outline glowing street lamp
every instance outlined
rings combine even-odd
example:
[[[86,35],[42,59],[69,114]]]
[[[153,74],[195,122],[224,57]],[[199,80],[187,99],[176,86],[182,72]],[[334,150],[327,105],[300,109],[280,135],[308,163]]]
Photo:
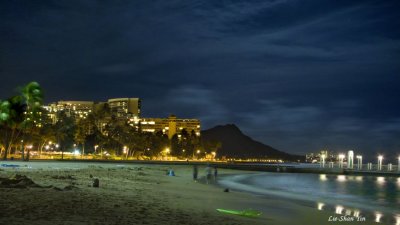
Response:
[[[126,156],[126,159],[128,159],[128,156],[129,148],[126,146],[123,147],[123,152]]]
[[[384,156],[380,155],[378,157],[378,170],[382,170],[382,165],[383,157]]]
[[[168,148],[165,149],[165,150],[168,155],[170,153],[170,149]]]
[[[400,171],[400,155],[398,158],[398,171]]]
[[[100,146],[96,145],[94,147],[95,153],[97,153],[97,148]]]
[[[343,161],[345,157],[345,155],[343,154],[339,154],[338,158],[339,156],[339,168],[342,168],[343,166]]]
[[[126,154],[127,152],[127,146],[124,146],[123,149],[123,153]]]
[[[321,156],[321,160],[320,164],[321,162],[321,167],[324,168],[325,166],[325,160],[326,156],[327,155],[323,154]]]
[[[361,170],[362,168],[362,156],[360,155],[358,155],[356,156],[357,160],[357,166],[358,170]]]
[[[347,167],[349,169],[353,169],[354,152],[355,151],[349,150],[348,152]]]

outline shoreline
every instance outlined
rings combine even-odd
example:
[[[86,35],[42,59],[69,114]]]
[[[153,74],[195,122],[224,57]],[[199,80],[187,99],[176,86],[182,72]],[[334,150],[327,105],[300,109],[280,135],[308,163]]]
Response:
[[[267,224],[287,225],[291,224],[336,224],[328,221],[329,217],[336,215],[285,199],[265,197],[261,198],[253,194],[232,190],[226,194],[221,187],[192,181],[192,166],[184,165],[126,164],[119,162],[113,163],[82,163],[68,162],[64,163],[52,162],[21,162],[17,164],[32,166],[31,167],[5,168],[0,169],[0,177],[5,177],[17,173],[26,175],[39,185],[51,185],[61,188],[72,184],[77,188],[70,191],[61,191],[31,188],[23,189],[0,188],[1,200],[0,223],[15,224],[121,224],[216,224],[220,225],[235,224],[252,224],[256,225]],[[242,210],[250,208],[262,211],[262,216],[255,218],[249,218],[224,214],[217,212],[217,208],[237,210]],[[244,171],[219,169],[219,175],[248,174],[255,173],[252,171]],[[88,187],[90,173],[100,178],[100,188]],[[165,176],[166,169],[173,167],[176,177]],[[203,179],[205,171],[203,166],[199,166],[199,177]],[[73,180],[51,178],[67,176],[73,176]],[[360,224],[356,222],[337,222],[337,224]],[[67,222],[63,222],[58,218],[69,218]],[[368,221],[362,224],[375,224]],[[114,222],[110,217],[117,218]],[[28,201],[32,206],[27,205]]]
[[[133,164],[156,165],[164,165],[168,166],[173,165],[180,165],[187,166],[196,165],[203,166],[208,164],[211,166],[217,166],[218,168],[245,171],[262,172],[285,173],[301,173],[335,175],[373,176],[394,177],[400,177],[400,170],[384,171],[375,171],[348,169],[337,169],[321,168],[308,165],[315,165],[309,163],[303,167],[295,166],[300,164],[298,163],[258,163],[236,162],[206,161],[187,161],[183,160],[177,161],[153,160],[119,160],[97,159],[96,160],[90,159],[66,159],[62,160],[54,159],[31,159],[30,161],[12,160],[0,160],[0,164],[7,162],[7,163],[12,164],[12,162],[28,163],[29,162],[42,162],[79,163],[100,163],[113,164],[117,163],[122,164]]]

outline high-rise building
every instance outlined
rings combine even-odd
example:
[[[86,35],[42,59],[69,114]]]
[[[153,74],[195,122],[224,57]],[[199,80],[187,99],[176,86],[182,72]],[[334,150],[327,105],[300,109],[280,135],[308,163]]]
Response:
[[[113,117],[114,116],[121,122],[127,122],[132,126],[144,132],[161,132],[167,135],[170,140],[176,133],[179,139],[184,129],[189,135],[193,134],[200,137],[200,130],[201,128],[199,119],[182,119],[178,118],[174,115],[171,115],[167,118],[140,118],[141,110],[141,102],[140,98],[113,98],[115,99],[110,99],[106,102],[100,102],[95,104],[93,101],[60,101],[44,106],[48,116],[53,124],[58,121],[59,112],[64,112],[66,116],[75,118],[75,122],[79,122],[79,119],[84,119],[99,108],[107,104]],[[97,122],[96,126],[102,131],[107,125],[111,118],[109,114],[105,119]],[[90,128],[88,133],[90,133]]]
[[[139,128],[144,132],[161,132],[167,135],[170,140],[176,133],[178,136],[180,136],[183,130],[186,130],[190,135],[193,131],[196,136],[200,136],[200,130],[201,128],[199,119],[178,119],[175,115],[171,115],[167,118],[140,118],[136,117],[129,119],[128,123],[132,126],[136,127],[138,130]]]
[[[73,117],[75,119],[85,118],[93,111],[94,103],[93,101],[57,101],[59,102],[52,103],[43,107],[47,110],[49,118],[51,119],[52,123],[56,123],[57,121],[57,114],[62,111],[69,117]]]
[[[115,98],[113,99],[109,99],[108,102],[112,115],[119,119],[125,119],[135,117],[140,117],[141,104],[141,100],[138,98]]]

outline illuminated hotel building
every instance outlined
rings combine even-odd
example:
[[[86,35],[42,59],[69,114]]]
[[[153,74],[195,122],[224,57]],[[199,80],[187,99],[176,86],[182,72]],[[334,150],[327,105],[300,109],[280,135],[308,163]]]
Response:
[[[65,112],[66,116],[71,117],[75,118],[73,119],[85,118],[93,111],[94,103],[93,101],[57,101],[59,102],[49,104],[48,106],[44,106],[44,109],[46,109],[48,113],[48,115],[52,123],[56,123],[58,118],[57,117],[57,113],[61,111]]]
[[[133,117],[140,117],[141,111],[140,113],[141,107],[141,100],[138,98],[115,98],[113,99],[108,99],[108,104],[111,110],[111,114],[117,118],[120,119],[127,119]]]
[[[183,130],[185,130],[189,133],[189,135],[193,132],[198,136],[200,136],[200,130],[201,128],[199,119],[179,119],[174,115],[172,115],[167,118],[138,118],[136,117],[129,119],[129,124],[138,128],[140,127],[143,132],[151,132],[153,133],[161,131],[163,134],[167,134],[170,140],[175,134],[178,134],[178,138]]]
[[[173,115],[172,115],[167,118],[140,118],[141,110],[141,100],[138,98],[115,98],[113,99],[108,99],[107,103],[103,102],[97,103],[96,104],[92,101],[59,101],[55,103],[52,103],[44,107],[51,122],[53,125],[57,122],[59,114],[61,111],[65,112],[66,116],[75,118],[76,123],[80,118],[85,119],[88,115],[94,111],[94,108],[103,104],[108,104],[112,115],[113,116],[121,121],[126,121],[131,125],[144,132],[153,132],[151,133],[161,132],[167,135],[170,140],[176,133],[180,137],[183,130],[185,130],[190,136],[193,132],[196,136],[200,136],[200,121],[197,119],[180,119]],[[106,118],[106,121],[101,121],[101,128],[105,127],[108,122]]]

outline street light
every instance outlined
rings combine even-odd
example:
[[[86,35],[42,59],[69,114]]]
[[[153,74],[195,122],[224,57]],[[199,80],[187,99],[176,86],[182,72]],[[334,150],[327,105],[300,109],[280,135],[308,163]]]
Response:
[[[126,154],[127,152],[127,146],[124,146],[123,149],[123,153]]]
[[[95,153],[97,153],[97,148],[100,146],[96,145],[94,147]]]
[[[398,171],[400,171],[400,155],[398,158]]]
[[[324,168],[325,166],[325,161],[326,155],[325,154],[321,154],[321,160],[320,164],[321,162],[321,167]]]
[[[378,170],[382,170],[382,165],[383,157],[384,156],[380,155],[378,157]]]
[[[358,155],[356,156],[357,160],[357,166],[358,170],[361,170],[362,168],[362,156],[360,155]]]
[[[343,160],[345,157],[345,155],[343,154],[339,154],[338,158],[339,156],[339,168],[342,168],[343,166]]]
[[[123,153],[126,154],[126,160],[128,157],[128,150],[129,150],[127,146],[124,146],[123,149]]]
[[[347,167],[349,169],[353,169],[353,164],[354,152],[353,150],[349,150],[348,152]]]

